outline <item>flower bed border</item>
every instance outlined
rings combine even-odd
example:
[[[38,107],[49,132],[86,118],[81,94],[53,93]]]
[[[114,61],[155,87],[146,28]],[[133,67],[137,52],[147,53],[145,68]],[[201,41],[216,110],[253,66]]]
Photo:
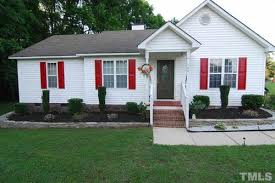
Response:
[[[149,123],[133,122],[53,122],[39,122],[19,121],[12,121],[8,120],[8,116],[13,114],[15,112],[10,112],[1,116],[0,117],[0,128],[29,128],[33,129],[44,128],[127,128],[146,127],[150,127]]]

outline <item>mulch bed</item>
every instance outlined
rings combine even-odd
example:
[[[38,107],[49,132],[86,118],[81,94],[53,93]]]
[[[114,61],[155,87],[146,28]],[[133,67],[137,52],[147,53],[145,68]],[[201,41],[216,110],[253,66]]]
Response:
[[[265,111],[260,109],[255,111],[258,112],[258,116],[256,117],[245,115],[243,113],[244,110],[241,108],[229,108],[225,109],[207,109],[203,111],[198,114],[197,119],[253,119],[268,118],[273,116],[269,113]]]
[[[77,121],[73,119],[72,115],[68,113],[55,114],[55,119],[49,122],[79,122],[79,121],[83,122],[147,122],[150,120],[142,121],[140,114],[133,114],[125,112],[118,112],[110,113],[108,114],[118,114],[117,118],[110,120],[108,119],[107,115],[108,113],[90,112],[88,112],[86,117],[78,121]],[[37,113],[25,114],[24,115],[16,114],[10,115],[8,119],[14,121],[21,121],[40,122],[48,122],[44,120],[44,118],[45,114],[43,113],[35,112]]]

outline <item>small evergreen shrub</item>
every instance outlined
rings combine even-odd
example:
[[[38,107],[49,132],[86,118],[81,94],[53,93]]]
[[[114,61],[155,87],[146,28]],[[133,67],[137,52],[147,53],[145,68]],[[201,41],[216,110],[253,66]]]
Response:
[[[106,87],[99,87],[98,90],[99,107],[99,108],[101,112],[105,112],[106,108],[105,102],[106,96]]]
[[[243,95],[242,98],[242,107],[245,109],[249,109],[256,110],[258,109],[263,105],[264,101],[264,96],[260,95]]]
[[[79,98],[72,98],[68,100],[68,107],[69,111],[71,114],[80,113],[82,111],[83,105],[83,100]]]
[[[190,103],[189,107],[190,115],[189,113],[190,118],[194,113],[197,117],[198,114],[206,108],[206,106],[203,102],[199,100],[195,101],[194,100]]]
[[[146,119],[146,115],[147,105],[143,102],[141,102],[138,106],[139,113],[141,114],[141,117],[144,122]]]
[[[130,113],[139,113],[138,104],[135,102],[127,102],[126,105],[127,111]]]
[[[88,117],[88,114],[86,113],[75,113],[72,117],[74,121],[80,122],[81,121]]]
[[[49,90],[43,90],[42,93],[42,104],[43,112],[47,114],[48,112],[49,114],[50,108],[50,103],[49,105],[50,95],[49,96],[50,92]]]
[[[26,104],[20,103],[18,103],[14,105],[14,110],[16,114],[26,114],[28,112]]]
[[[197,95],[193,97],[193,101],[196,102],[197,101],[201,101],[204,105],[205,103],[205,110],[208,106],[209,108],[210,102],[210,98],[207,96],[201,95]]]
[[[222,85],[218,88],[220,88],[220,92],[221,106],[223,109],[226,109],[228,105],[228,98],[230,90],[230,86],[224,85]]]

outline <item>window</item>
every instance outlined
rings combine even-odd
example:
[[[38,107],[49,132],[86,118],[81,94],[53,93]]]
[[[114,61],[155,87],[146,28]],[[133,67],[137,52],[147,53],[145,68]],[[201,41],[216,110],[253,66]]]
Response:
[[[209,75],[209,88],[217,88],[221,85],[228,85],[232,88],[236,88],[237,68],[237,59],[235,58],[227,58],[225,59],[210,59],[210,63],[209,70],[210,70]]]
[[[104,86],[107,88],[114,88],[114,62],[112,61],[104,61],[103,67],[104,79],[103,77],[104,81]]]
[[[127,88],[127,61],[116,61],[116,84],[117,88]]]
[[[222,71],[222,59],[210,59],[210,86],[208,87],[213,88],[217,88],[221,85]]]
[[[58,64],[54,63],[49,63],[47,64],[48,78],[48,87],[51,88],[57,88],[57,67],[56,65]]]
[[[232,87],[232,88],[236,88],[237,69],[237,59],[225,59],[225,63],[224,76],[224,85],[228,85]]]
[[[107,88],[127,88],[127,82],[128,74],[127,61],[125,60],[118,60],[116,61],[104,61],[103,64],[103,74],[104,86]]]

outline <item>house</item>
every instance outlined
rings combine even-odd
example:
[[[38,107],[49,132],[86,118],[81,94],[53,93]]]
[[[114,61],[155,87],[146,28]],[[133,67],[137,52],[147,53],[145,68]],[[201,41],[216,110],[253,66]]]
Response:
[[[184,113],[186,126],[188,126],[188,105],[193,95],[206,95],[210,97],[211,106],[220,106],[220,95],[218,87],[222,84],[230,85],[229,106],[240,106],[242,94],[264,94],[266,53],[275,51],[275,47],[211,0],[206,0],[175,25],[169,21],[157,30],[142,30],[144,26],[137,26],[136,30],[114,31],[105,31],[101,33],[92,35],[60,35],[52,36],[17,53],[8,58],[18,60],[19,101],[23,103],[41,103],[41,93],[43,89],[49,89],[51,94],[50,103],[66,103],[69,98],[82,98],[85,104],[98,105],[98,87],[103,85],[107,88],[106,105],[123,105],[127,102],[150,102],[151,123],[158,121],[161,126],[164,119],[154,120],[153,114],[161,118],[157,111],[159,106],[183,106],[179,111],[170,112],[164,111],[158,112],[167,116],[172,116]],[[153,68],[150,81],[139,72],[138,68],[144,64],[150,64]]]

